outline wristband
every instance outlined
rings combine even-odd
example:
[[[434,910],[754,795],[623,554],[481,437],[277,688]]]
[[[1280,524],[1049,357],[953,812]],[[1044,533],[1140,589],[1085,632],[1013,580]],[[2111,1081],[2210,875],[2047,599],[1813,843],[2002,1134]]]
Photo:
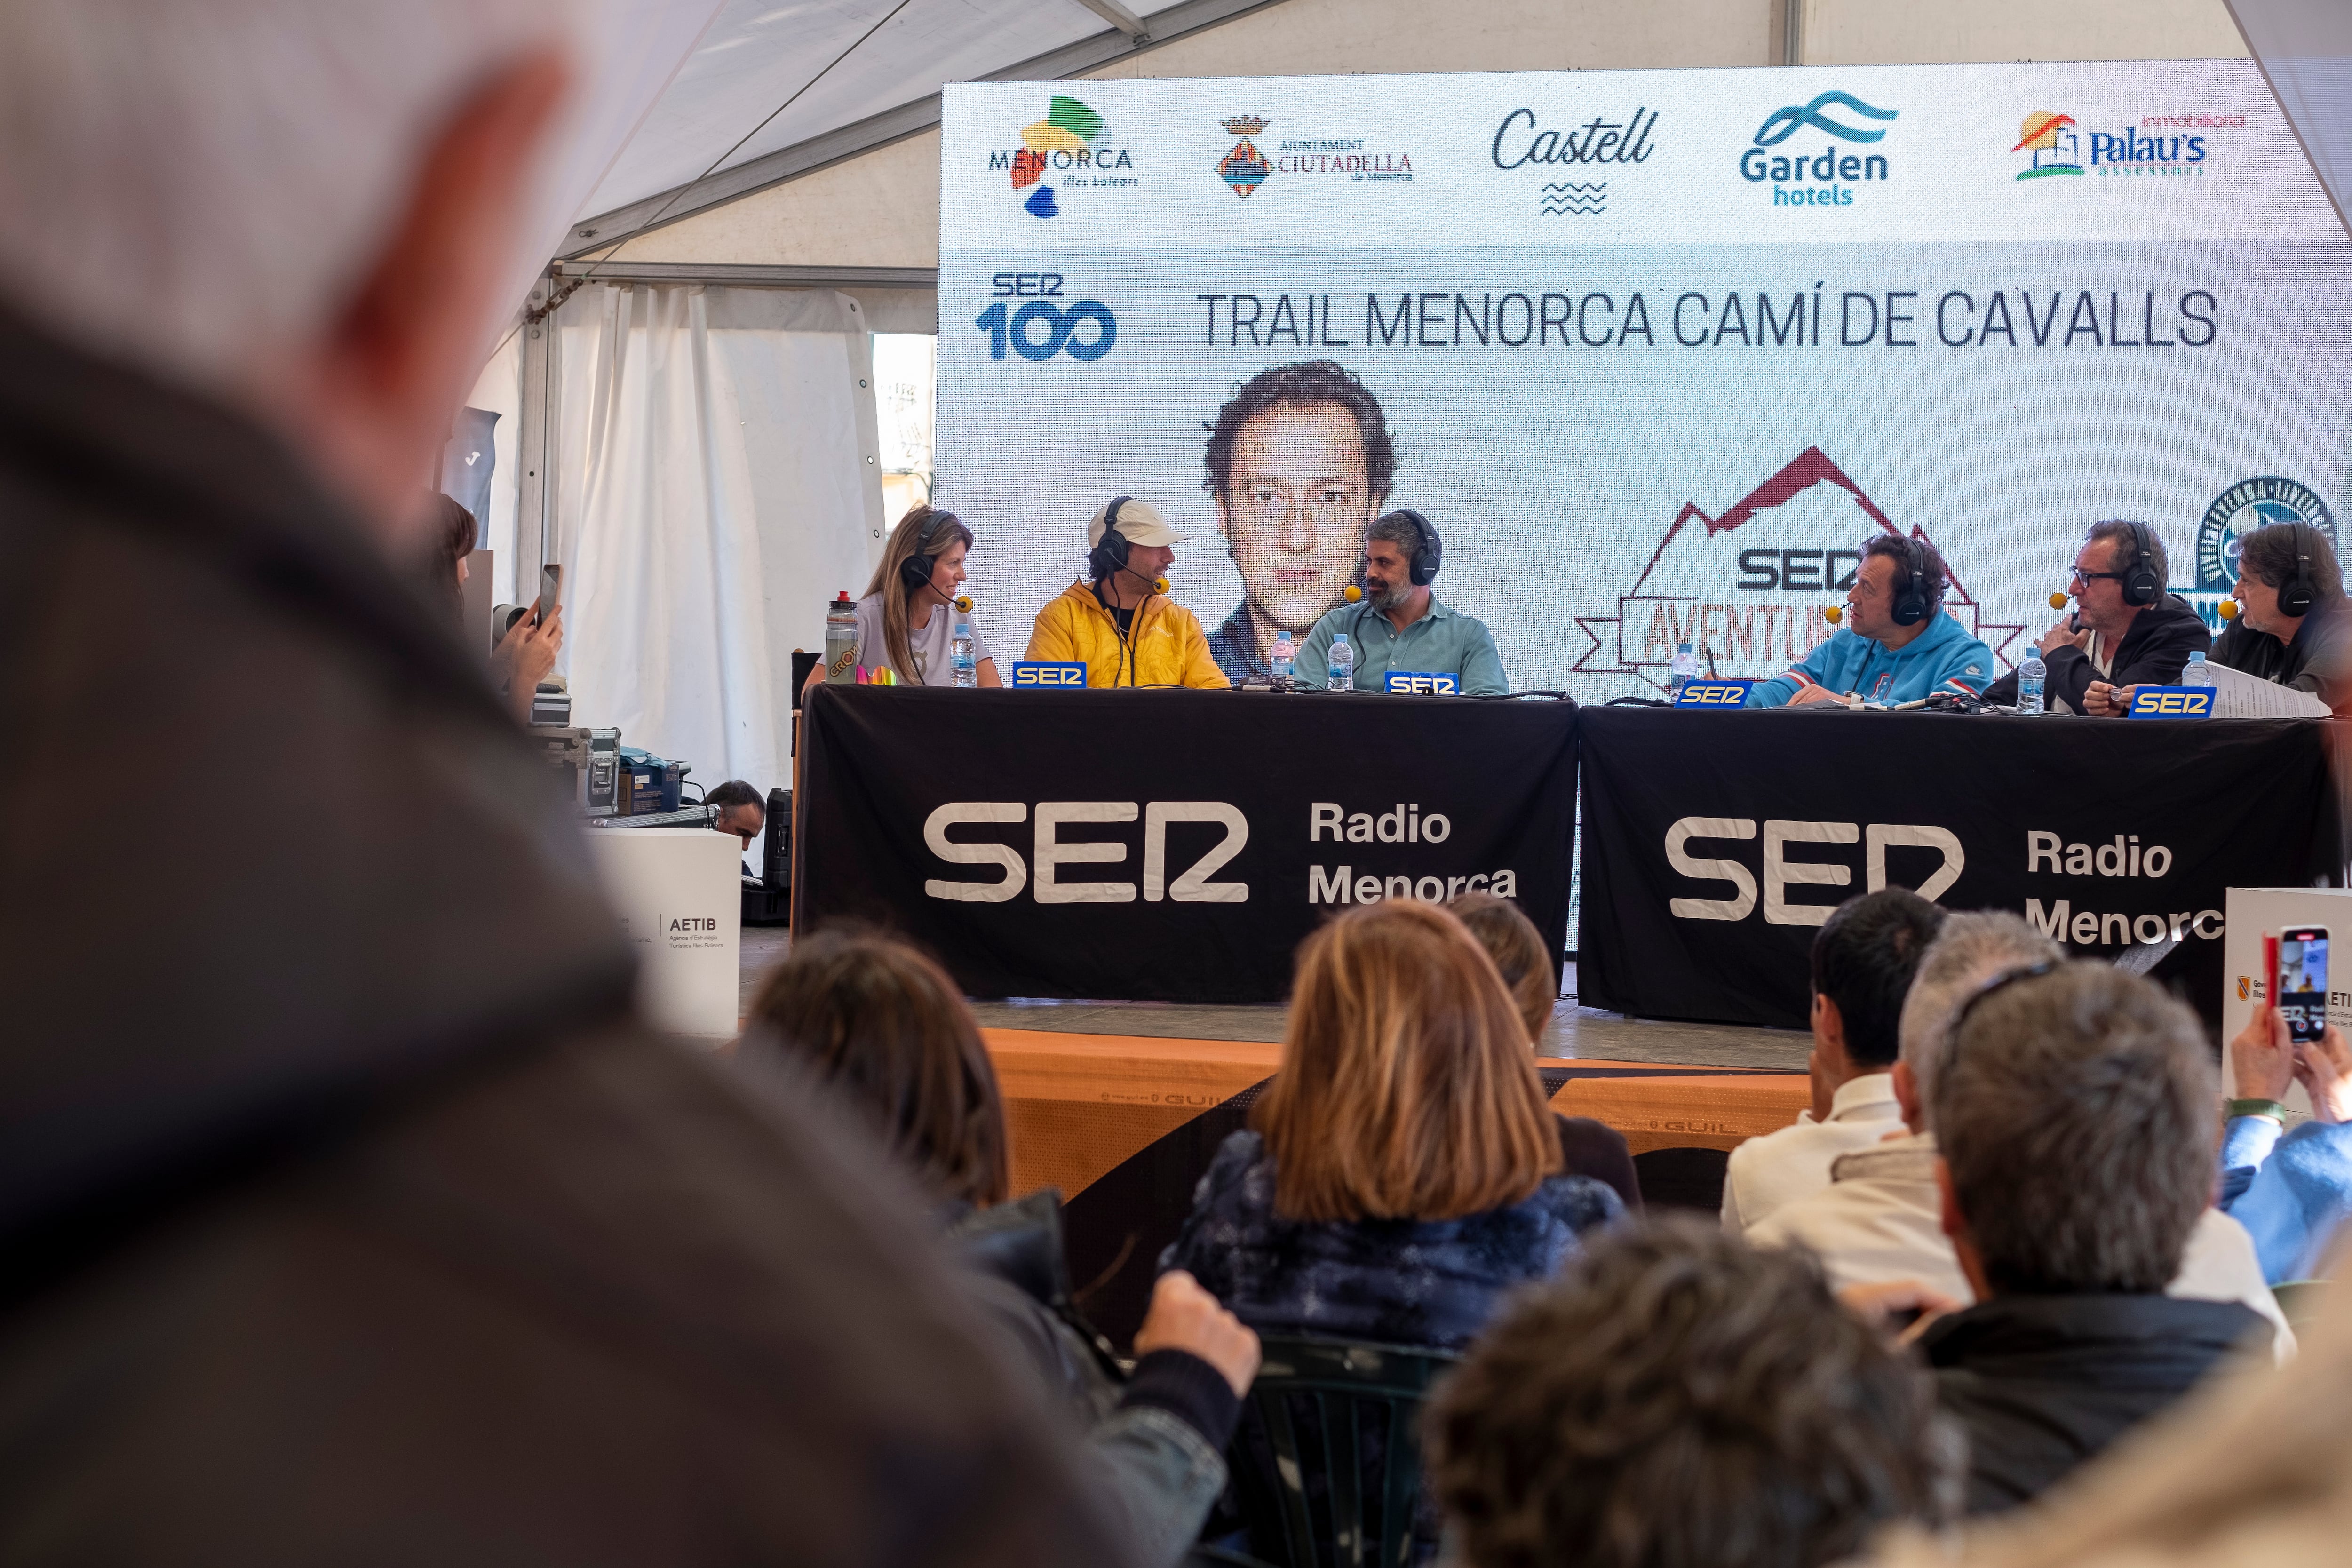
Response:
[[[2283,1126],[2287,1115],[2287,1108],[2278,1100],[2264,1099],[2233,1099],[2225,1103],[2225,1117],[2231,1120],[2244,1116],[2266,1117],[2277,1121]]]

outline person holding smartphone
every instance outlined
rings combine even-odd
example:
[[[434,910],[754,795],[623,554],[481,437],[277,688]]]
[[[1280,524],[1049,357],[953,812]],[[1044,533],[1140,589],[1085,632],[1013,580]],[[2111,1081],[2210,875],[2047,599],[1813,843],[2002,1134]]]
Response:
[[[2243,1224],[2253,1239],[2265,1278],[2272,1285],[2317,1276],[2338,1230],[2352,1213],[2352,1047],[2326,1018],[2328,932],[2324,928],[2292,928],[2278,936],[2279,958],[2265,1001],[2229,1045],[2235,1097],[2227,1103],[2219,1206]],[[2311,1102],[2311,1119],[2289,1130],[2284,1097],[2294,1083],[2302,1084]]]
[[[543,568],[541,597],[506,628],[490,652],[489,671],[492,682],[521,723],[530,723],[533,696],[541,680],[552,671],[562,645],[561,607],[556,596],[562,568],[552,565]],[[467,509],[446,493],[433,492],[427,504],[434,510],[431,590],[446,597],[451,623],[463,628],[463,586],[470,575],[468,559],[478,542],[478,521]]]

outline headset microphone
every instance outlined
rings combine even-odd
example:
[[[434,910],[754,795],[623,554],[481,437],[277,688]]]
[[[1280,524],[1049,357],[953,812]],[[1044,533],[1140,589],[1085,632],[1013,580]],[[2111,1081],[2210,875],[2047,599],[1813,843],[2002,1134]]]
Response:
[[[2241,615],[2241,606],[2235,599],[2223,599],[2219,606],[2218,613],[2223,620],[2234,620]]]
[[[2067,595],[2063,592],[2054,592],[2049,595],[2048,602],[2051,607],[2054,609],[2063,609],[2066,606],[2068,600]]]
[[[1343,597],[1346,602],[1351,604],[1360,601],[1364,595],[1360,587],[1351,583],[1344,589]]]
[[[1824,619],[1832,626],[1839,625],[1844,617],[1844,611],[1842,605],[1832,605],[1823,612]]]

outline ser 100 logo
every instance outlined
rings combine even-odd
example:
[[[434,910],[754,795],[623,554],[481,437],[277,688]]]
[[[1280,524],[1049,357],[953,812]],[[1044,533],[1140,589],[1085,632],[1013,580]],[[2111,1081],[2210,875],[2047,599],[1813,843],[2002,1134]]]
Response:
[[[1109,353],[1117,341],[1118,326],[1113,311],[1097,300],[1078,300],[1065,310],[1045,299],[1034,299],[1012,311],[1001,301],[991,305],[977,317],[974,325],[990,335],[990,359],[1004,361],[1008,350],[1031,362],[1045,362],[1063,353],[1084,363],[1098,360]],[[1080,327],[1091,322],[1092,335],[1081,335]]]

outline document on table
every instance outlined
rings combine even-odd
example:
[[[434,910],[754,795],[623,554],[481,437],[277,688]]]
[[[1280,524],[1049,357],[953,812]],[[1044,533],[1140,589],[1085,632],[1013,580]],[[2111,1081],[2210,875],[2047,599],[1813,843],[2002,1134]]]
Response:
[[[2205,665],[2215,684],[2214,717],[2231,718],[2327,718],[2332,710],[2314,694],[2252,677],[2242,671],[2209,662]]]

